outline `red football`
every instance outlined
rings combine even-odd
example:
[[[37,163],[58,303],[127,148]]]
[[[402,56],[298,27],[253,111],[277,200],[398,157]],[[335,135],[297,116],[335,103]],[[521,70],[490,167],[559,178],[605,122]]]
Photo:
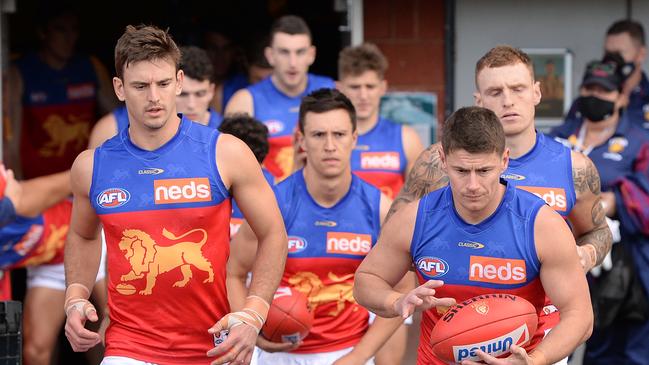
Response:
[[[265,338],[273,342],[297,342],[307,336],[313,324],[313,314],[309,307],[307,297],[300,292],[290,287],[279,287],[276,292],[270,307],[266,321],[262,329],[262,333]]]
[[[436,324],[431,335],[431,341],[434,354],[444,361],[451,363],[467,360],[480,361],[475,351],[479,349],[493,356],[498,357],[509,353],[509,348],[512,344],[523,345],[529,342],[537,328],[538,316],[534,305],[519,296],[504,294],[486,294],[474,297],[457,304],[449,309]]]

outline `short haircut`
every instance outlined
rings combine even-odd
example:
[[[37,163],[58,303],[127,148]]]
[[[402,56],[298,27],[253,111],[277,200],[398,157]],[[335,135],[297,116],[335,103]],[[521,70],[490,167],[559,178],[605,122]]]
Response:
[[[533,63],[530,57],[526,53],[519,49],[508,45],[500,45],[491,49],[477,61],[475,71],[475,82],[477,87],[478,74],[485,68],[495,68],[513,65],[521,63],[528,67],[533,80],[534,78],[534,72]]]
[[[175,65],[177,71],[180,65],[181,53],[178,47],[167,30],[163,30],[153,25],[137,25],[139,26],[127,25],[124,34],[118,39],[115,49],[115,68],[117,76],[122,79],[124,68],[133,63],[144,61],[171,60]]]
[[[213,76],[214,71],[212,61],[205,50],[196,46],[184,46],[180,48],[181,52],[181,57],[180,68],[187,77],[200,81],[211,81]]]
[[[263,123],[246,113],[234,113],[224,118],[219,127],[219,132],[230,134],[240,139],[247,144],[252,151],[259,163],[262,163],[269,151],[269,145],[268,138],[269,132],[267,127]]]
[[[443,124],[441,140],[442,145],[445,155],[456,150],[464,150],[470,153],[488,153],[495,152],[500,155],[504,152],[505,146],[505,137],[504,130],[499,119],[494,112],[488,109],[480,107],[473,106],[471,107],[463,107],[454,112]]]
[[[373,71],[377,73],[379,78],[383,79],[385,73],[388,68],[388,62],[386,58],[377,46],[371,43],[365,43],[361,45],[353,47],[349,46],[345,48],[340,52],[338,60],[338,76],[340,81],[347,76],[359,76],[367,71]]]
[[[644,29],[642,24],[633,20],[625,19],[614,22],[608,29],[606,33],[607,36],[613,35],[617,35],[623,33],[628,33],[631,38],[636,44],[638,46],[645,46],[645,34]]]
[[[285,33],[291,35],[307,35],[312,40],[312,35],[309,27],[302,17],[294,15],[286,15],[277,19],[273,22],[269,36],[270,38],[269,40],[272,45],[274,38],[275,33]]]
[[[300,105],[298,122],[299,124],[299,129],[303,134],[305,126],[305,117],[308,112],[317,113],[323,113],[339,109],[345,110],[349,115],[352,126],[352,131],[355,131],[357,126],[355,109],[351,101],[341,92],[336,89],[322,88],[312,92],[303,98]]]

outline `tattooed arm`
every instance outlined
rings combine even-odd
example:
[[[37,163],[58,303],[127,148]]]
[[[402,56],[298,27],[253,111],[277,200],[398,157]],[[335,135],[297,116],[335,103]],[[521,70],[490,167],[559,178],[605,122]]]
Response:
[[[605,219],[605,212],[601,203],[600,180],[596,167],[588,157],[578,152],[572,151],[572,170],[574,187],[577,201],[568,217],[573,229],[581,262],[585,272],[600,264],[611,249],[612,241],[612,235]]]
[[[439,149],[441,149],[441,144],[437,143],[430,146],[421,153],[413,165],[400,192],[394,200],[384,221],[387,222],[394,213],[408,203],[418,199],[430,192],[438,189],[448,184],[448,178],[441,168],[441,162],[439,154]]]

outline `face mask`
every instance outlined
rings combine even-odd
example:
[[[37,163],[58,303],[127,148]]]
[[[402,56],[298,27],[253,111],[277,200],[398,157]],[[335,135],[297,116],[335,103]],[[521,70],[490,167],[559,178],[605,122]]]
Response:
[[[636,65],[632,62],[628,62],[621,66],[621,68],[620,71],[622,75],[624,80],[625,80],[632,74],[635,69]]]
[[[603,100],[598,98],[594,96],[589,96],[583,97],[583,96],[578,99],[578,109],[582,116],[587,119],[593,122],[599,122],[604,120],[608,118],[613,114],[615,105],[614,102]]]

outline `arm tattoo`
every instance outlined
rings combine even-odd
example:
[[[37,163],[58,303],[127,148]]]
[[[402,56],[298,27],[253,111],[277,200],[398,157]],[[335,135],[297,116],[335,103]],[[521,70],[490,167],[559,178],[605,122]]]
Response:
[[[437,144],[433,144],[421,153],[411,169],[401,190],[398,195],[394,200],[386,217],[385,222],[398,210],[405,205],[422,197],[426,194],[442,187],[448,184],[448,178],[441,168],[441,162],[438,149],[442,147]]]
[[[593,163],[590,159],[586,157],[585,159],[586,165],[585,167],[573,168],[572,174],[573,178],[574,188],[578,196],[585,192],[589,191],[595,195],[599,195],[601,187],[599,175],[596,168]]]

